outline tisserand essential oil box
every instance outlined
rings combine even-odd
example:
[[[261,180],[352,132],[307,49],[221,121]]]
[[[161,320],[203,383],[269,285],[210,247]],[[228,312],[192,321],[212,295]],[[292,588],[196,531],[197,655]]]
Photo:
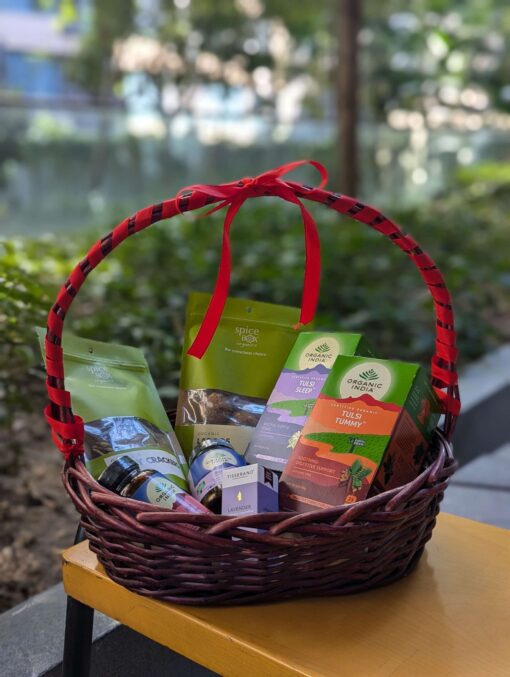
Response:
[[[282,508],[302,512],[356,502],[366,497],[369,492],[376,493],[404,484],[414,478],[422,468],[433,432],[440,414],[440,404],[430,384],[426,371],[417,364],[339,355],[302,431],[280,481],[280,500]]]
[[[232,517],[267,512],[275,512],[279,510],[278,487],[278,478],[277,474],[259,464],[253,464],[248,466],[233,468],[227,468],[223,470],[222,492],[222,514]]]
[[[258,423],[250,441],[245,457],[248,463],[260,463],[271,469],[282,472],[297,441],[308,416],[338,355],[373,355],[362,334],[341,333],[304,332],[298,336]]]

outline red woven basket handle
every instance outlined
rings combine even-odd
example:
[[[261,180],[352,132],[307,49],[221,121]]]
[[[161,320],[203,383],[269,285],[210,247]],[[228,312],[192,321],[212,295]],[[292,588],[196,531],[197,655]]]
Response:
[[[145,208],[120,223],[110,232],[93,245],[86,256],[77,264],[60,290],[48,316],[47,333],[45,342],[47,378],[46,383],[50,404],[44,409],[55,443],[65,456],[82,453],[84,435],[83,420],[72,412],[70,393],[65,390],[63,356],[61,344],[63,327],[66,315],[77,294],[91,271],[128,237],[159,221],[218,202],[233,203],[225,199],[225,190],[248,186],[246,180],[220,186],[192,187],[174,198]],[[297,198],[321,203],[366,225],[386,236],[409,257],[418,269],[433,299],[436,319],[436,350],[431,362],[432,385],[442,401],[445,414],[443,431],[447,439],[451,438],[460,407],[456,362],[457,354],[452,303],[442,275],[432,260],[411,236],[402,231],[397,225],[374,208],[347,196],[285,180],[285,190],[290,189]],[[246,197],[261,195],[274,195],[282,197],[281,180],[274,177],[283,175],[274,170],[249,181],[252,191]],[[257,181],[269,176],[271,180]]]

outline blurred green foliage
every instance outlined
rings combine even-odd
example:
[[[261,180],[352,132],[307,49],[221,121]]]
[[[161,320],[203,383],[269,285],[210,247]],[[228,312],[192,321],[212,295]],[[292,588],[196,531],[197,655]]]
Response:
[[[169,61],[154,59],[146,71],[146,82],[139,87],[156,87],[160,106],[165,84],[177,85],[182,93],[178,108],[187,108],[190,92],[201,82],[218,82],[227,88],[242,85],[253,87],[252,75],[258,67],[269,68],[273,75],[273,88],[279,90],[296,76],[306,75],[316,85],[309,88],[305,102],[308,109],[320,117],[324,109],[324,95],[337,76],[336,42],[338,35],[340,1],[324,0],[320,3],[293,3],[288,0],[218,2],[214,0],[194,0],[188,3],[163,0],[155,5],[138,5],[132,0],[92,0],[89,19],[80,51],[72,61],[70,73],[74,80],[94,95],[107,94],[120,77],[119,67],[111,57],[115,42],[135,34],[152,38],[178,58]],[[405,4],[400,0],[365,0],[362,4],[362,33],[359,40],[363,74],[360,86],[365,114],[376,120],[385,120],[388,112],[396,107],[422,112],[435,105],[481,109],[471,101],[454,100],[443,90],[471,87],[487,95],[489,101],[481,107],[509,111],[510,107],[507,88],[510,55],[505,45],[510,25],[510,7],[507,0],[413,0]],[[44,0],[59,11],[62,24],[72,24],[78,15],[76,0]],[[265,95],[256,88],[259,108],[273,107],[276,101],[272,95]],[[223,67],[228,63],[245,77],[232,77],[232,69]],[[204,66],[203,55],[209,57],[208,66]]]
[[[464,186],[475,185],[477,194],[485,194],[490,193],[495,198],[499,197],[494,189],[502,189],[496,191],[504,194],[510,184],[510,164],[491,162],[487,162],[479,165],[462,167],[457,172],[457,180]]]
[[[374,117],[384,119],[386,112],[397,107],[413,111],[428,111],[435,105],[478,111],[488,108],[510,111],[510,102],[507,89],[510,54],[505,47],[510,27],[510,6],[507,0],[432,0],[403,3],[399,0],[387,0],[383,3],[375,0],[364,0],[365,32],[362,36],[362,51],[364,82],[362,86],[364,104]],[[487,101],[480,104],[475,99],[458,96],[466,87],[487,96]]]
[[[173,397],[177,389],[185,299],[189,290],[212,290],[217,269],[221,238],[221,213],[203,219],[189,213],[131,237],[89,276],[70,314],[66,327],[81,335],[142,346],[164,396]],[[322,328],[364,331],[380,356],[427,361],[433,351],[434,329],[431,300],[419,274],[398,248],[378,234],[319,205],[311,205],[321,232],[323,259],[323,285],[317,323]],[[400,212],[397,208],[388,213],[416,238],[442,269],[455,302],[461,359],[463,364],[510,337],[510,253],[505,223],[510,203],[509,186],[490,181],[476,181],[423,207]],[[32,326],[44,322],[44,311],[71,269],[101,233],[91,229],[68,240],[52,237],[4,241],[0,260],[4,289],[0,297],[1,330],[2,382],[9,384],[0,394],[4,422],[12,418],[13,411],[30,404],[34,387],[42,393],[41,380],[34,375],[35,349]],[[303,241],[299,213],[291,206],[271,198],[247,202],[232,227],[233,257],[232,294],[296,305],[300,303],[303,267]]]
[[[234,2],[218,2],[214,0],[197,0],[180,6],[172,0],[163,0],[155,5],[142,5],[131,0],[92,0],[90,10],[91,17],[78,54],[70,62],[69,75],[85,90],[95,95],[122,91],[112,86],[120,81],[122,69],[112,56],[122,40],[134,35],[150,38],[162,48],[144,59],[141,46],[136,50],[144,65],[135,69],[139,76],[139,93],[146,90],[157,91],[157,109],[163,109],[164,86],[170,84],[177,87],[183,99],[178,102],[178,108],[187,108],[189,96],[198,83],[220,83],[223,87],[253,86],[249,76],[258,67],[270,68],[275,74],[275,88],[280,89],[293,77],[300,74],[306,64],[308,76],[313,76],[323,87],[330,83],[326,60],[332,47],[331,21],[335,16],[335,3],[329,0],[321,6],[277,0],[265,3],[254,0],[238,0]],[[275,105],[272,96],[262,96],[263,107]],[[63,7],[53,0],[55,9]]]
[[[37,277],[24,270],[18,263],[19,258],[12,243],[0,243],[0,427],[7,432],[9,445],[2,458],[1,466],[9,462],[15,462],[16,456],[8,455],[17,447],[14,433],[14,414],[19,410],[30,410],[35,397],[40,402],[41,384],[41,375],[34,368],[37,363],[33,338],[33,324],[44,322],[49,299],[44,288],[39,282]]]

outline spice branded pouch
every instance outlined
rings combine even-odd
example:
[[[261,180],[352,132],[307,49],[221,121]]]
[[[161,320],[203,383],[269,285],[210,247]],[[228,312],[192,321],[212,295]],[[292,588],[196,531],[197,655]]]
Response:
[[[66,388],[71,392],[73,411],[84,419],[85,445],[85,463],[90,473],[97,479],[104,469],[121,454],[129,453],[129,457],[136,461],[142,469],[152,469],[164,475],[187,491],[187,464],[158,394],[143,353],[138,348],[83,339],[67,333],[63,340],[65,378]],[[43,355],[45,330],[36,328]]]
[[[205,355],[200,359],[188,355],[187,351],[197,334],[211,297],[204,293],[192,293],[188,300],[179,397],[176,424],[176,433],[186,455],[204,439],[226,438],[238,453],[244,454],[253,430],[262,414],[267,400],[298,334],[293,328],[299,321],[299,312],[297,308],[235,298],[228,298],[220,322]]]

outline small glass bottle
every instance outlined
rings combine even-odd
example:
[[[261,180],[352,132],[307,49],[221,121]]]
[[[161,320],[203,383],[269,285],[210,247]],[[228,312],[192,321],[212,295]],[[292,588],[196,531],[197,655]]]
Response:
[[[141,469],[137,462],[127,456],[122,456],[110,464],[101,474],[98,479],[99,483],[114,492],[123,496],[161,506],[178,512],[201,513],[211,512],[181,488],[162,474],[152,469]]]
[[[191,494],[206,507],[210,510],[217,513],[221,513],[222,481],[222,473],[224,468],[245,466],[246,462],[243,457],[236,452],[227,440],[220,438],[216,439],[205,439],[195,446],[190,458],[188,480]]]

